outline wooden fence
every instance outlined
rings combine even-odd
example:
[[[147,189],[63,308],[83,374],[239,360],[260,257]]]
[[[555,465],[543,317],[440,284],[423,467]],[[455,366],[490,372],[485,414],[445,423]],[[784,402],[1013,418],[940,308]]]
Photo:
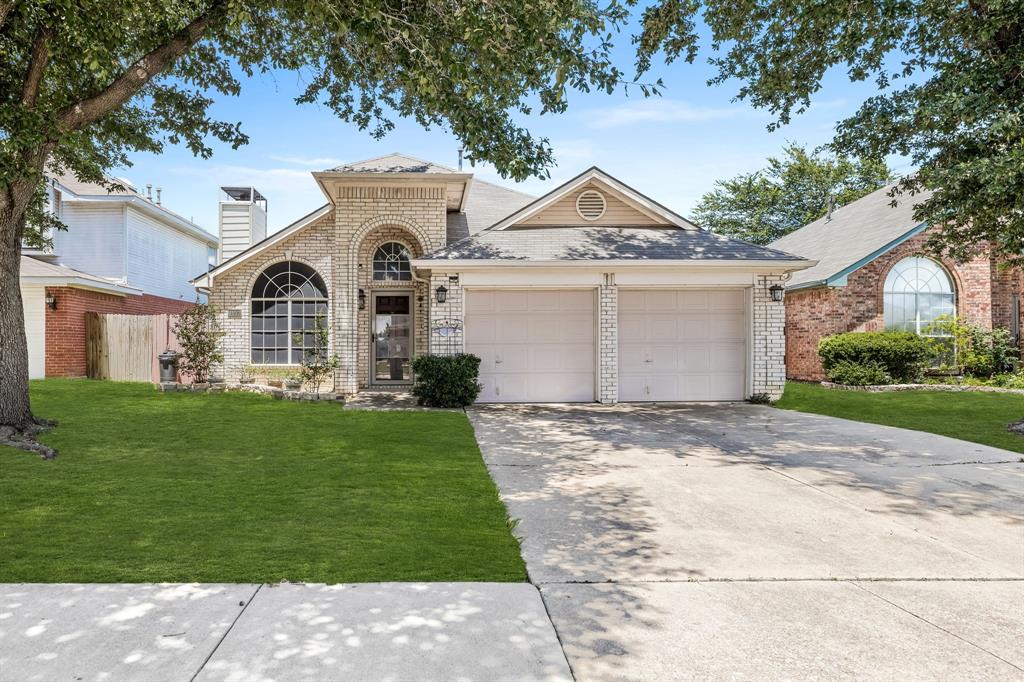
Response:
[[[181,349],[172,330],[176,315],[132,315],[87,313],[86,319],[87,361],[87,375],[91,378],[119,381],[159,381],[159,371],[158,354],[169,348],[177,351]]]

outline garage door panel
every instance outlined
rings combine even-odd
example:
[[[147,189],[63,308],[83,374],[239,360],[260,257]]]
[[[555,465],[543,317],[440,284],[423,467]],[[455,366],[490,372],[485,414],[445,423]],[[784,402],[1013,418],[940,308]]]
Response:
[[[466,345],[486,344],[498,341],[497,320],[493,315],[477,315],[474,319],[475,322],[472,328],[466,327],[465,332],[465,341]]]
[[[713,371],[724,372],[736,372],[741,373],[745,370],[746,360],[745,344],[740,342],[718,344],[709,349],[709,356],[710,358],[709,369]]]
[[[619,339],[619,399],[627,401],[677,401],[740,400],[745,397],[747,354],[746,292],[742,290],[710,290],[633,290],[620,292]]]
[[[722,312],[728,311],[735,312],[743,312],[745,305],[745,299],[744,292],[740,290],[716,290],[708,293],[708,305],[710,310]]]
[[[475,291],[471,297],[467,297],[465,303],[466,314],[486,314],[494,312],[494,303],[495,299],[494,292],[485,290]]]
[[[678,294],[678,311],[705,311],[709,310],[709,298],[710,292],[706,291],[680,291]]]
[[[499,314],[506,315],[510,313],[521,312],[527,312],[529,303],[527,291],[495,291],[490,293],[493,297],[493,312]],[[472,296],[477,296],[475,291]]]
[[[481,382],[485,387],[478,400],[482,402],[547,402],[592,401],[594,397],[595,337],[594,311],[595,297],[593,290],[538,290],[477,292],[467,291],[466,350],[485,359],[481,366]],[[485,292],[494,305],[486,314],[474,313],[487,306],[477,303],[476,298]],[[475,331],[478,326],[486,328],[480,334]],[[488,355],[495,358],[494,362],[486,363]]]

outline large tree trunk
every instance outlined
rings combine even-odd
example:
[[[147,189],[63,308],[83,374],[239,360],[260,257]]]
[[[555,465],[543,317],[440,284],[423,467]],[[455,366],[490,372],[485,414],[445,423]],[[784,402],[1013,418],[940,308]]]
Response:
[[[25,178],[9,183],[0,194],[0,300],[0,443],[37,452],[47,458],[56,454],[54,450],[35,442],[34,438],[48,423],[33,416],[30,405],[28,378],[28,356],[20,282],[21,243],[24,232],[26,211],[34,192],[34,182]]]

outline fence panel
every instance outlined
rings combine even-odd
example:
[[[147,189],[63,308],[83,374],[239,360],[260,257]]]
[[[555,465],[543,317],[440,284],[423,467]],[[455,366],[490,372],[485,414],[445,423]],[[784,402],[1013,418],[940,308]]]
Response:
[[[157,381],[159,377],[157,355],[167,348],[180,349],[172,330],[174,318],[168,315],[130,315],[89,313],[86,318],[87,358],[87,373],[90,378],[105,379],[117,381]]]

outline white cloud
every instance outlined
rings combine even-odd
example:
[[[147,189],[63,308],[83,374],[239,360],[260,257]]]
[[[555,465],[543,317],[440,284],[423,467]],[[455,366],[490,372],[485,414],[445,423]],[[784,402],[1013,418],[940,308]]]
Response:
[[[648,122],[662,123],[675,122],[693,122],[718,120],[748,113],[747,109],[740,107],[718,108],[696,107],[684,101],[667,99],[644,99],[616,106],[597,109],[588,114],[588,124],[590,128],[601,129],[619,127]]]

